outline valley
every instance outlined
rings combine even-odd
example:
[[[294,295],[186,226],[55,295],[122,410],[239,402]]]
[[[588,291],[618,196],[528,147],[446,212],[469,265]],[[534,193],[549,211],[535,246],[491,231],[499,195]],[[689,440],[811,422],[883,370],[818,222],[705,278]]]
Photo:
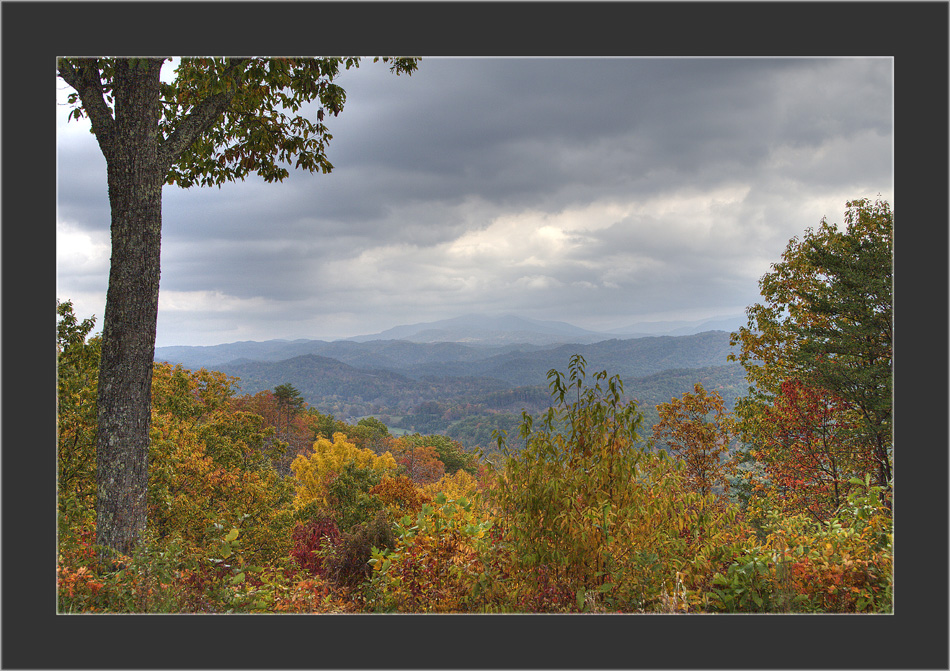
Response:
[[[295,387],[310,407],[350,423],[367,416],[377,417],[395,433],[445,434],[470,449],[488,447],[494,430],[514,431],[524,411],[537,416],[551,404],[547,375],[553,369],[564,371],[571,356],[578,353],[586,359],[589,372],[604,370],[622,377],[626,399],[635,399],[644,417],[642,434],[647,435],[657,418],[655,406],[690,391],[698,381],[709,391],[717,391],[731,410],[736,398],[747,390],[742,366],[726,362],[730,349],[728,332],[708,331],[694,334],[612,338],[591,342],[566,342],[583,330],[556,322],[533,324],[510,318],[506,323],[483,321],[495,328],[490,339],[482,329],[482,342],[475,342],[477,329],[456,333],[467,341],[418,342],[395,339],[319,341],[315,340],[244,342],[207,347],[169,347],[156,349],[156,359],[192,369],[208,368],[239,378],[240,394],[254,394],[286,383]],[[423,324],[413,327],[398,327],[382,334],[424,338],[435,330]],[[504,342],[521,336],[526,342]]]

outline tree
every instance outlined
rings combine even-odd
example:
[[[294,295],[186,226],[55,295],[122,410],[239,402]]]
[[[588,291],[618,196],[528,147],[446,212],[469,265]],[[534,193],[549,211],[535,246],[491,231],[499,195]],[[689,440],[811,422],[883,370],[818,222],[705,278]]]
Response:
[[[153,400],[148,497],[149,505],[148,526],[162,537],[179,538],[200,557],[206,557],[220,541],[219,528],[241,527],[243,549],[252,556],[272,561],[289,551],[289,532],[292,522],[292,485],[273,469],[274,450],[282,450],[282,445],[268,440],[274,432],[259,415],[234,409],[229,402],[236,380],[218,372],[205,370],[191,371],[164,363],[155,363],[153,378]]]
[[[102,337],[102,350],[97,407],[97,541],[104,551],[128,552],[145,527],[151,376],[157,316],[160,269],[161,200],[163,184],[218,185],[257,173],[267,182],[284,180],[289,174],[285,165],[327,173],[333,168],[325,153],[331,136],[323,122],[325,110],[337,115],[343,108],[346,92],[334,82],[341,69],[359,66],[359,58],[182,58],[173,83],[165,83],[159,78],[165,58],[72,58],[58,60],[57,73],[72,89],[70,118],[87,117],[106,161],[111,217],[112,254]],[[416,59],[396,58],[390,63],[392,72],[411,74],[416,68]],[[317,99],[322,106],[314,121],[296,114],[304,103]]]
[[[445,473],[444,463],[440,460],[436,449],[432,445],[419,443],[402,438],[397,438],[391,444],[390,451],[396,461],[402,468],[406,476],[419,485],[428,484],[440,480]]]
[[[670,452],[685,462],[687,477],[692,487],[704,496],[712,492],[714,487],[728,488],[727,472],[728,464],[723,462],[722,455],[727,453],[730,438],[729,417],[721,397],[717,392],[707,393],[701,384],[695,383],[693,393],[685,392],[680,399],[672,398],[670,402],[657,405],[660,421],[653,428],[653,437],[655,444],[664,441]]]
[[[822,389],[847,403],[859,419],[862,436],[874,455],[874,482],[886,491],[891,487],[892,465],[891,408],[892,386],[892,288],[893,212],[887,202],[863,200],[847,202],[844,232],[823,219],[817,232],[809,228],[802,240],[791,239],[780,261],[759,281],[764,303],[748,308],[749,324],[732,335],[731,344],[740,346],[740,353],[729,357],[742,363],[753,386],[749,395],[737,404],[736,414],[743,418],[747,434],[756,417],[780,394],[783,382],[793,378],[810,387]]]
[[[846,402],[822,389],[806,386],[796,380],[789,380],[782,384],[781,393],[761,417],[761,429],[754,445],[754,455],[762,465],[782,503],[783,512],[793,514],[806,513],[820,523],[829,520],[845,502],[854,485],[849,482],[874,470],[874,458],[867,442],[856,439],[855,432],[858,420]]]
[[[459,470],[465,470],[471,475],[476,475],[478,471],[475,454],[465,451],[464,447],[456,440],[444,435],[422,435],[418,433],[404,436],[400,439],[414,445],[427,445],[434,448],[440,461],[444,464],[445,474],[453,474]]]
[[[342,433],[335,433],[332,441],[321,437],[314,443],[312,452],[308,455],[298,455],[291,465],[295,480],[296,494],[294,502],[295,509],[302,508],[313,502],[321,502],[326,499],[329,487],[348,464],[357,469],[366,469],[380,474],[397,470],[397,464],[392,455],[387,452],[380,456],[367,448],[359,448]]]
[[[408,514],[415,514],[419,512],[424,504],[431,501],[432,497],[418,489],[410,478],[405,475],[392,476],[386,473],[381,478],[379,483],[370,489],[369,493],[378,498],[383,505],[391,514],[391,518],[397,520]]]
[[[279,438],[283,438],[284,434],[289,433],[291,420],[295,416],[304,408],[305,404],[304,398],[299,391],[292,385],[288,383],[276,386],[273,393],[277,403],[278,417],[276,426]],[[284,426],[281,428],[281,419],[284,419]]]
[[[389,429],[382,421],[374,417],[365,417],[358,420],[355,426],[347,432],[347,435],[360,446],[369,448],[380,454],[384,452],[388,449],[391,436]]]
[[[346,424],[340,420],[336,420],[332,414],[323,414],[311,407],[306,409],[305,417],[310,430],[310,444],[321,437],[326,438],[330,438],[337,432],[347,433]]]
[[[266,425],[275,429],[272,440],[286,445],[287,449],[282,452],[274,465],[281,474],[286,476],[290,474],[290,464],[297,455],[308,451],[319,436],[329,437],[338,432],[348,433],[346,425],[330,416],[323,415],[314,409],[303,404],[299,411],[286,413],[274,390],[265,390],[252,395],[248,394],[231,399],[231,404],[234,409],[254,413],[262,417]]]
[[[91,510],[95,496],[95,459],[96,393],[101,341],[100,336],[88,337],[95,324],[94,316],[78,322],[71,301],[57,302],[57,379],[58,485],[61,505],[71,497]]]

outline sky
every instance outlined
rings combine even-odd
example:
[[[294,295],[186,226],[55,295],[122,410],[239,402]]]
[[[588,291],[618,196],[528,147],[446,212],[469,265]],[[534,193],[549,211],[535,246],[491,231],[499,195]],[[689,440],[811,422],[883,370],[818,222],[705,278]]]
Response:
[[[368,60],[338,78],[348,97],[342,114],[328,117],[330,174],[293,171],[283,183],[267,183],[255,176],[219,188],[166,186],[163,193],[162,271],[156,346],[209,345],[247,340],[341,338],[474,313],[562,321],[593,330],[621,329],[641,321],[692,320],[739,314],[759,300],[758,280],[779,259],[790,239],[827,220],[842,225],[846,201],[862,198],[893,200],[893,60],[889,58],[424,58],[411,78]],[[96,316],[99,331],[105,304],[110,252],[105,162],[86,121],[67,121],[69,106],[60,104],[57,117],[57,298],[72,301],[78,318]],[[59,103],[71,89],[57,78]],[[299,111],[313,120],[317,105]],[[173,64],[165,64],[164,77],[173,78]]]

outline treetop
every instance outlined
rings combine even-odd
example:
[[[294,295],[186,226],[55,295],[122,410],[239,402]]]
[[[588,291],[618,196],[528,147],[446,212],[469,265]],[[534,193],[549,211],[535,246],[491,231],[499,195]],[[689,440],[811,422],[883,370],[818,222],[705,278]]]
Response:
[[[161,114],[158,124],[160,151],[166,166],[166,183],[183,187],[219,185],[256,173],[268,182],[281,181],[289,175],[288,166],[313,172],[329,173],[333,167],[325,152],[332,136],[323,121],[327,113],[339,115],[346,101],[346,92],[335,81],[342,71],[360,66],[360,57],[244,57],[232,58],[190,57],[179,60],[173,82],[159,82]],[[69,95],[70,119],[88,117],[100,144],[106,143],[117,114],[114,96],[116,84],[128,74],[157,77],[164,62],[172,59],[64,58],[57,63],[59,77],[76,90]],[[376,57],[372,61],[388,63],[392,73],[409,75],[417,69],[417,57]],[[305,104],[316,101],[321,105],[311,119],[298,113]]]

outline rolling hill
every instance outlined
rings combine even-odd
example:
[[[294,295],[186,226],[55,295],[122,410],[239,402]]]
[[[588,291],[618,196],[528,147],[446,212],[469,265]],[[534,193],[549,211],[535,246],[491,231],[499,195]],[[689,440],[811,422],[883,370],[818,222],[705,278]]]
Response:
[[[623,379],[627,399],[638,399],[648,432],[656,416],[655,405],[692,390],[696,381],[721,394],[729,408],[747,388],[741,365],[727,362],[730,333],[716,330],[681,336],[601,337],[593,342],[544,342],[544,337],[566,339],[592,337],[592,332],[558,322],[535,322],[518,318],[501,318],[483,323],[482,342],[475,336],[464,342],[421,342],[393,339],[314,340],[243,342],[207,347],[157,347],[155,360],[179,363],[188,368],[211,368],[239,378],[240,393],[253,394],[288,382],[298,389],[310,407],[346,420],[368,415],[386,417],[390,427],[427,433],[446,433],[460,439],[468,448],[485,442],[492,426],[509,429],[516,425],[522,409],[535,414],[550,405],[547,373],[554,368],[565,373],[570,357],[578,353],[586,359],[588,378],[602,369]],[[443,323],[408,326],[382,333],[424,339],[437,331],[442,335],[479,333],[465,317]],[[534,342],[497,344],[522,332],[540,335]],[[528,326],[542,331],[520,331]]]

